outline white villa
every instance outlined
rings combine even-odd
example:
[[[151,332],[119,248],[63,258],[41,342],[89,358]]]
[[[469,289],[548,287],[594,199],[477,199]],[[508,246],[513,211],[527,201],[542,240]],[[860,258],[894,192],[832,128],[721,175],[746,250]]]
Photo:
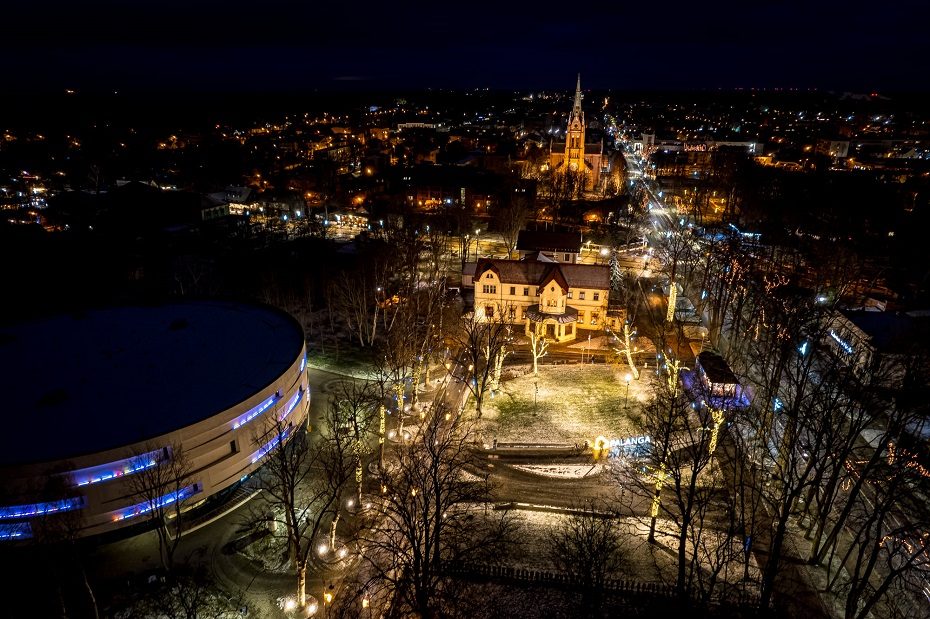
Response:
[[[559,263],[542,253],[530,254],[523,260],[506,260],[484,259],[476,264],[474,277],[475,299],[474,304],[476,315],[488,319],[503,316],[509,324],[524,324],[524,330],[528,335],[532,327],[552,341],[563,342],[576,339],[579,330],[602,330],[611,322],[607,314],[610,282],[608,266]]]

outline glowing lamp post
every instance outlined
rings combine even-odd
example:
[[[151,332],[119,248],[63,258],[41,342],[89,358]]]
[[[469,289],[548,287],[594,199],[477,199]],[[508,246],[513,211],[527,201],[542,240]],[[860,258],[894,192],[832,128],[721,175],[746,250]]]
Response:
[[[624,377],[625,382],[626,386],[625,391],[624,410],[629,410],[628,404],[628,400],[630,383],[632,379],[632,375],[628,372]]]

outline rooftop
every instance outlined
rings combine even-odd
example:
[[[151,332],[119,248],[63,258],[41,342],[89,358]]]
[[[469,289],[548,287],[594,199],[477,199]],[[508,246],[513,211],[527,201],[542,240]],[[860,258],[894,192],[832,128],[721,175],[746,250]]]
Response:
[[[518,235],[516,248],[520,251],[551,251],[580,253],[582,243],[580,233],[572,232],[558,232],[521,230]]]
[[[502,284],[541,285],[549,280],[550,276],[554,276],[558,279],[559,273],[570,288],[589,288],[607,290],[610,286],[609,267],[602,265],[589,265],[560,263],[538,260],[509,260],[485,259],[478,262],[475,273],[476,278],[489,269],[495,271],[498,275]]]
[[[930,317],[923,315],[919,312],[909,313],[862,311],[846,311],[842,313],[858,328],[869,337],[871,342],[879,352],[890,354],[899,354],[914,353],[921,349],[925,350],[930,349]]]
[[[697,359],[707,378],[712,384],[738,384],[739,382],[737,378],[721,355],[712,351],[704,351],[699,353]]]
[[[0,465],[52,461],[92,453],[151,439],[218,413],[256,394],[280,376],[296,360],[303,346],[303,331],[289,315],[269,307],[223,302],[193,302],[162,305],[103,309],[0,328],[0,389],[4,395],[3,435],[0,439]]]

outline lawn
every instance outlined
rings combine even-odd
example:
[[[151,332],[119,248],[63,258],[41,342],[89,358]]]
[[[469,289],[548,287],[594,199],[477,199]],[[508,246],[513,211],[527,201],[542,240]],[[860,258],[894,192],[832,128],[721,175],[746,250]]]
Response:
[[[623,379],[625,372],[610,366],[597,364],[591,365],[540,365],[538,380],[538,394],[536,394],[536,378],[532,374],[522,375],[504,381],[494,398],[486,397],[483,408],[483,420],[486,436],[502,442],[541,443],[577,443],[591,441],[602,435],[608,438],[621,438],[638,434],[642,406],[652,396],[654,375],[645,372],[640,380],[631,382],[627,399],[627,387]]]

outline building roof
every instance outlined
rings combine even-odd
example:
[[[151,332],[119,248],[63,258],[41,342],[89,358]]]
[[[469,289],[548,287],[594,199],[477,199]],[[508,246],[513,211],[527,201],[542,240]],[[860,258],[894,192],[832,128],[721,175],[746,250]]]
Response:
[[[521,260],[528,261],[536,261],[541,262],[554,263],[559,262],[551,258],[545,254],[538,251],[534,251],[525,255]]]
[[[4,393],[3,432],[0,441],[0,465],[55,461],[103,451],[149,440],[218,414],[260,392],[283,374],[298,357],[305,341],[301,327],[291,316],[269,307],[225,302],[193,302],[101,309],[0,328],[0,392]]]
[[[921,349],[930,349],[930,317],[923,316],[918,313],[879,312],[869,311],[843,311],[844,316],[870,338],[870,343],[881,353],[894,354],[914,353]]]
[[[518,235],[516,247],[518,251],[550,251],[579,253],[582,245],[581,234],[574,232],[558,232],[521,230]]]
[[[699,353],[697,359],[700,366],[710,382],[714,384],[738,384],[739,382],[737,378],[721,355],[712,351],[704,351]]]
[[[602,265],[588,265],[520,260],[500,260],[484,259],[478,263],[475,271],[476,279],[487,270],[495,271],[503,284],[541,285],[553,278],[564,281],[570,288],[587,288],[608,290],[610,286],[609,267]]]

